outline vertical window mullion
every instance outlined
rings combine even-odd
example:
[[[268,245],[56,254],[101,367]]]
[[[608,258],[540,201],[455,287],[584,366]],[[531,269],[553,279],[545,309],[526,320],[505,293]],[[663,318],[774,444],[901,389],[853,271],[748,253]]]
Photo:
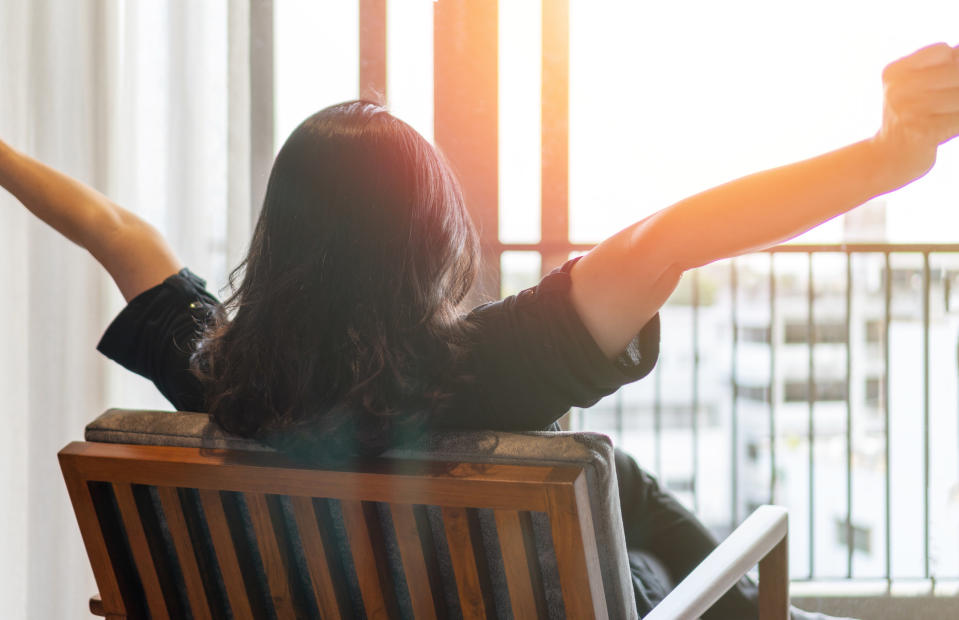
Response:
[[[360,60],[359,79],[359,88],[360,98],[378,103],[385,103],[387,99],[387,27],[386,0],[359,0],[359,56]]]
[[[250,40],[249,44],[250,96],[250,136],[251,144],[250,177],[251,223],[258,218],[274,156],[274,0],[249,0],[249,24]]]
[[[483,249],[483,270],[475,288],[474,300],[497,298],[500,286],[500,247],[498,233],[498,1],[483,2],[438,2],[434,4],[434,136],[436,143],[444,152],[461,182],[467,205],[479,231]]]
[[[542,269],[543,275],[569,258],[569,0],[551,0],[542,4],[542,40],[541,155],[542,161],[541,176],[541,219]]]

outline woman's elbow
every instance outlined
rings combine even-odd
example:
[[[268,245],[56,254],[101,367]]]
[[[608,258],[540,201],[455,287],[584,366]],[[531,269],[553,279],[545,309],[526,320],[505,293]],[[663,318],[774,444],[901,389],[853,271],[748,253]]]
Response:
[[[630,257],[629,263],[642,272],[638,276],[649,282],[672,281],[678,282],[685,271],[700,266],[696,261],[696,256],[682,239],[682,235],[671,229],[668,222],[663,222],[657,214],[634,225],[628,238],[628,253]]]

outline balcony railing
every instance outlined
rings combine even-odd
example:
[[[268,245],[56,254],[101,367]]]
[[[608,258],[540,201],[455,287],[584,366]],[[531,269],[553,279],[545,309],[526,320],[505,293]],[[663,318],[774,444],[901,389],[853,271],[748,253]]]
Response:
[[[732,529],[755,503],[776,502],[790,508],[793,578],[798,580],[877,579],[887,582],[953,580],[959,578],[959,481],[955,461],[959,448],[956,344],[959,333],[959,309],[950,300],[959,277],[959,244],[848,244],[840,245],[785,245],[691,272],[663,310],[662,362],[643,387],[628,387],[588,411],[573,411],[572,426],[607,432],[636,455],[716,530]],[[728,459],[727,488],[704,484],[704,475],[717,479],[716,466]],[[838,546],[844,547],[844,567],[835,562]],[[717,508],[717,497],[728,502],[725,516]],[[689,460],[685,468],[675,465],[677,453]],[[951,434],[951,449],[943,449],[944,434]],[[935,369],[937,391],[932,393],[931,371]],[[918,445],[906,442],[910,435],[918,435]]]

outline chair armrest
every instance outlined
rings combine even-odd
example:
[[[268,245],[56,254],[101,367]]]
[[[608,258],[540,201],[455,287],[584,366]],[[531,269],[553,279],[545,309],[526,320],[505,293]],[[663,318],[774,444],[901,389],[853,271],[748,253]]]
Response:
[[[788,565],[786,561],[788,514],[785,508],[766,505],[758,508],[661,601],[643,620],[672,620],[697,618],[707,610],[756,564],[760,562],[760,618],[782,620],[788,618]]]

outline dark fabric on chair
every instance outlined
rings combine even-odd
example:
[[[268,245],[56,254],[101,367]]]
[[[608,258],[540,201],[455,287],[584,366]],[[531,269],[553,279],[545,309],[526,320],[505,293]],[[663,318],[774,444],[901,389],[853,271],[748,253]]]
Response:
[[[639,550],[629,549],[628,555],[634,595],[640,609],[651,610],[662,601],[672,589],[676,585],[663,564],[651,554]]]

